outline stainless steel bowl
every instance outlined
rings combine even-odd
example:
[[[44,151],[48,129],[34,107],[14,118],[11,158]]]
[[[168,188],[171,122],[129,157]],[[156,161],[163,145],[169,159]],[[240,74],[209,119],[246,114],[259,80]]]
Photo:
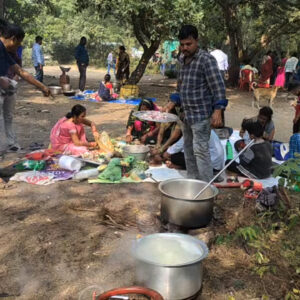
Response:
[[[59,86],[49,86],[50,91],[52,95],[57,95],[62,93],[62,88]]]
[[[207,184],[206,182],[192,179],[185,179],[180,178],[176,179],[172,179],[164,181],[159,184],[159,189],[162,194],[161,207],[161,215],[162,219],[171,223],[188,228],[197,228],[205,226],[211,221],[213,214],[213,203],[218,194],[218,189],[212,185],[205,190],[197,199],[193,200],[193,199],[202,188]]]
[[[71,68],[72,67],[64,66],[60,66],[61,71],[64,72],[69,72]]]
[[[162,295],[164,299],[187,299],[197,294],[201,288],[202,282],[202,261],[208,254],[208,249],[205,243],[195,238],[188,235],[173,233],[157,233],[138,239],[135,245],[135,256],[137,261],[136,270],[136,282],[140,285],[157,291]],[[161,256],[167,255],[166,258]],[[170,263],[172,259],[173,263]]]
[[[146,160],[147,156],[150,151],[149,147],[144,145],[127,145],[123,147],[123,157],[133,156],[137,159],[135,160],[141,161]]]

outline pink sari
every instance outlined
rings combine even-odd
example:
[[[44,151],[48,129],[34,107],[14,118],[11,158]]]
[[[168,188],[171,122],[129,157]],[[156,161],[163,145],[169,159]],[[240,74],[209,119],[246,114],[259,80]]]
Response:
[[[50,136],[50,140],[52,149],[60,151],[64,154],[68,155],[72,155],[79,156],[88,151],[88,148],[84,146],[76,146],[73,142],[71,136],[72,133],[77,133],[79,140],[83,142],[87,142],[84,128],[84,124],[76,124],[72,122],[69,122],[67,118],[63,117],[55,124],[51,131]]]
[[[287,58],[283,58],[285,59],[282,59],[281,64],[277,69],[277,78],[276,76],[275,86],[280,87],[282,87],[283,88],[285,84],[285,64],[287,60]]]

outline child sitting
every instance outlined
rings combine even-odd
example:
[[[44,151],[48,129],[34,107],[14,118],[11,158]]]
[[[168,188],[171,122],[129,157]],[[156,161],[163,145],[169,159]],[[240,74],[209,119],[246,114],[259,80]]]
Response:
[[[228,170],[250,178],[258,179],[262,179],[270,177],[271,173],[272,159],[272,149],[271,144],[263,139],[264,128],[262,126],[259,122],[249,122],[245,124],[245,129],[249,135],[251,140],[254,139],[255,143],[240,156],[240,163],[233,162],[228,168]]]
[[[118,95],[114,93],[113,85],[110,80],[111,80],[111,76],[108,74],[106,74],[103,82],[100,82],[100,84],[98,92],[98,97],[96,97],[96,100],[101,101],[108,101],[116,99]]]

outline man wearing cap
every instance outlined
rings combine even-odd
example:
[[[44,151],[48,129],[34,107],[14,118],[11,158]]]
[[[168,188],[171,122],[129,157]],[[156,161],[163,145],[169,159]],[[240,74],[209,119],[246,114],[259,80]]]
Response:
[[[180,49],[182,54],[179,59],[180,65],[178,80],[178,87],[181,103],[184,113],[183,135],[184,137],[184,149],[188,178],[199,179],[208,182],[213,178],[213,169],[209,149],[209,141],[211,133],[211,127],[216,128],[222,126],[222,109],[224,109],[227,103],[225,91],[225,85],[216,60],[214,57],[207,52],[200,49],[198,45],[198,32],[197,28],[191,25],[184,25],[179,32]]]

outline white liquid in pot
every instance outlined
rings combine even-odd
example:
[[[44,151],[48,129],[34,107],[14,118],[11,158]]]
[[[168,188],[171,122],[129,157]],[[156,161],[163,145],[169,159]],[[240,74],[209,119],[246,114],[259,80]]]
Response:
[[[155,239],[150,239],[146,241],[142,241],[138,246],[137,251],[137,256],[139,259],[161,265],[173,266],[187,264],[193,262],[197,260],[203,255],[203,251],[200,245],[190,242],[183,240],[171,238],[157,238]]]

